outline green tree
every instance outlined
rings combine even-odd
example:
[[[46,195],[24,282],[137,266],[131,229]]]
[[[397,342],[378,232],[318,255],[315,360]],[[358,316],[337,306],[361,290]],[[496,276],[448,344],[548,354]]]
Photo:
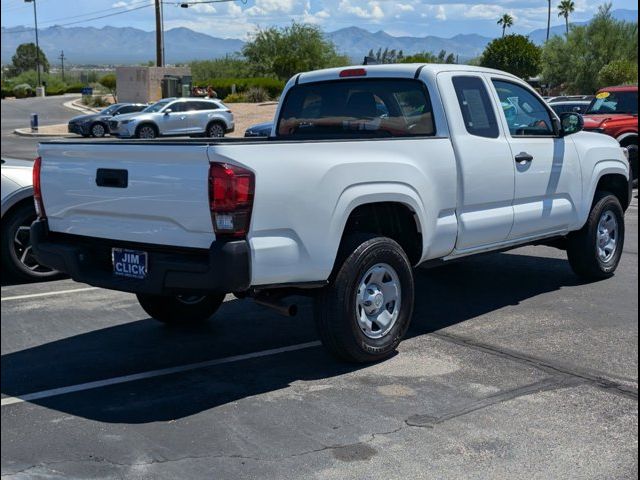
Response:
[[[514,20],[512,16],[506,13],[502,15],[502,16],[497,22],[498,25],[501,25],[502,29],[502,37],[504,37],[506,32],[506,29],[512,27],[514,22]]]
[[[288,79],[297,72],[347,65],[351,63],[348,57],[338,54],[334,45],[325,39],[321,30],[316,25],[303,24],[294,22],[289,26],[282,28],[275,27],[259,30],[243,48],[242,53],[249,63],[253,75],[274,76],[281,79]]]
[[[42,49],[37,48],[34,43],[26,43],[18,46],[15,53],[12,58],[12,64],[10,68],[10,74],[14,76],[30,70],[36,70],[39,56],[39,63],[42,67],[44,73],[49,72],[49,63]]]
[[[553,86],[562,86],[565,93],[591,94],[599,88],[610,85],[599,75],[604,66],[619,60],[625,60],[637,65],[638,61],[638,24],[615,20],[611,14],[611,4],[600,7],[598,13],[587,26],[573,26],[566,37],[554,36],[544,47],[542,57],[542,75],[545,82]]]
[[[566,34],[569,34],[569,15],[575,11],[575,3],[571,0],[562,0],[558,6],[558,11],[559,9],[558,16],[560,17],[564,17],[566,26]]]
[[[104,76],[100,78],[99,83],[109,91],[112,95],[115,101],[117,101],[116,94],[116,75],[112,73]]]
[[[520,35],[512,34],[499,39],[494,40],[488,44],[482,55],[480,64],[484,67],[493,68],[509,72],[524,79],[535,76],[539,73],[541,64],[541,49],[531,42],[527,37]]]
[[[607,86],[636,83],[638,82],[638,64],[628,60],[624,59],[614,61],[602,67],[598,75],[598,80],[600,85]]]
[[[248,61],[237,56],[229,55],[224,57],[212,60],[194,61],[189,63],[194,82],[205,81],[215,78],[246,78],[252,75],[250,65]]]

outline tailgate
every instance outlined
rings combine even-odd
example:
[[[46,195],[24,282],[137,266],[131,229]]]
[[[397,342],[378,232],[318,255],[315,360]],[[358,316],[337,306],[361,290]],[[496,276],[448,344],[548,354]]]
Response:
[[[50,231],[55,232],[134,242],[208,249],[215,238],[212,227],[208,196],[208,172],[209,164],[205,145],[172,144],[62,143],[44,143],[39,146],[39,154],[42,158],[41,181],[43,201]]]

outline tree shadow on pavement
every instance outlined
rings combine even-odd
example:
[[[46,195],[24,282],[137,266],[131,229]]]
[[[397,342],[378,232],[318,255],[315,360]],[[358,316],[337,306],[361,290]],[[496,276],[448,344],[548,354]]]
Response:
[[[170,328],[149,318],[62,339],[1,356],[1,393],[16,398],[29,393],[142,372],[249,353],[312,341],[316,340],[310,300],[304,299],[297,317],[288,319],[247,301],[227,301],[215,317],[205,324],[186,328]],[[144,423],[177,419],[245,398],[286,388],[293,382],[336,377],[368,366],[338,363],[318,347],[242,361],[36,400],[32,403],[81,417],[108,423]],[[493,254],[416,273],[416,308],[408,337],[418,336],[454,325],[560,288],[579,284],[565,260],[512,254]]]

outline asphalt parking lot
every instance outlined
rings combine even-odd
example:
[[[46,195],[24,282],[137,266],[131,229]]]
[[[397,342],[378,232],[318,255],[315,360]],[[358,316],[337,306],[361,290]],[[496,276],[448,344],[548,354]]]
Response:
[[[621,266],[613,279],[584,285],[571,272],[563,252],[544,247],[529,247],[417,272],[417,306],[412,326],[396,357],[377,365],[357,366],[335,363],[318,345],[308,301],[302,300],[299,316],[289,319],[255,304],[229,297],[217,315],[203,326],[172,329],[146,317],[133,295],[86,287],[70,280],[2,286],[2,350],[1,373],[2,411],[2,478],[194,478],[443,479],[480,478],[541,479],[560,478],[625,479],[638,477],[638,198],[627,214],[627,241]]]

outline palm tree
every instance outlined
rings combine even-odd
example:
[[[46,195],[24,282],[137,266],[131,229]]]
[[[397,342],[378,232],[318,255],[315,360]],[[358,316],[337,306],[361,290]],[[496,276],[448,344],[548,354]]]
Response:
[[[505,35],[506,29],[512,27],[514,22],[514,20],[512,16],[508,14],[504,14],[497,22],[497,24],[502,26],[502,37],[506,36]]]
[[[564,17],[566,25],[566,30],[567,36],[569,33],[569,15],[575,11],[575,3],[571,0],[562,0],[558,7],[559,12],[558,15],[560,17]]]
[[[551,0],[548,0],[548,18],[547,25],[546,40],[548,41],[550,36],[550,32],[551,24],[550,26],[551,20]]]

